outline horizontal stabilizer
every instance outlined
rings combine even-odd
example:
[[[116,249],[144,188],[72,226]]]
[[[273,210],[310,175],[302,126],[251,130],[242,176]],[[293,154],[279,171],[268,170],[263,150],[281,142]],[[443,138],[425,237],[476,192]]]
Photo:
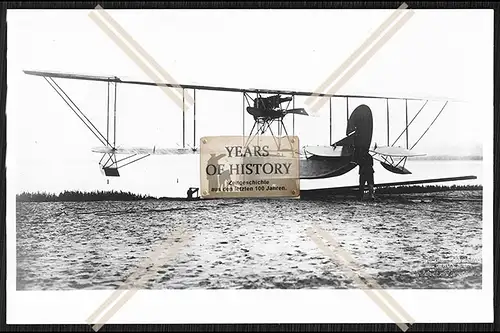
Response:
[[[308,114],[305,110],[304,108],[298,108],[294,109],[286,110],[286,113],[289,114],[295,114],[308,116]]]
[[[97,147],[92,149],[92,151],[97,153],[112,154],[123,154],[146,155],[176,155],[197,154],[199,150],[190,148],[151,148],[137,147],[123,148],[101,147]]]
[[[396,157],[409,157],[424,156],[427,154],[417,153],[412,151],[401,147],[392,147],[387,146],[383,147],[376,147],[375,149],[369,150],[373,153],[385,156]]]

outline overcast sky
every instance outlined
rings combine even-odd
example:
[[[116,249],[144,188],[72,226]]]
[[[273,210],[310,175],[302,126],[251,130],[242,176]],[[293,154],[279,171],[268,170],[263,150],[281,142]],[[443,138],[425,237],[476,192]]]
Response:
[[[27,11],[10,11],[8,15],[8,131],[14,131],[14,142],[8,141],[8,150],[15,150],[18,190],[59,192],[63,190],[121,189],[156,195],[184,195],[187,186],[197,186],[197,157],[152,156],[123,169],[121,179],[111,179],[108,185],[98,168],[100,156],[89,150],[100,144],[43,78],[25,75],[22,70],[28,69],[117,76],[141,80],[152,80],[88,17],[89,11]],[[184,10],[132,11],[107,11],[178,83],[239,87],[313,91],[393,12],[384,10],[316,10],[190,11]],[[339,93],[404,96],[435,96],[459,99],[466,103],[451,103],[415,149],[428,154],[466,154],[481,151],[483,125],[489,125],[493,107],[493,11],[447,10],[418,11],[374,57],[340,89]],[[119,145],[175,147],[182,144],[182,111],[160,88],[118,85],[118,122],[117,141]],[[197,109],[197,144],[200,137],[206,135],[240,135],[242,131],[242,95],[238,93],[204,92],[196,93]],[[69,80],[57,80],[62,88],[104,133],[106,123],[106,84]],[[317,117],[296,117],[295,133],[300,137],[301,145],[329,143],[328,103]],[[349,104],[351,112],[359,103],[369,103],[374,115],[374,143],[386,144],[386,122],[385,101],[352,100]],[[417,140],[444,104],[438,101],[428,105],[410,128],[410,146]],[[345,99],[333,99],[333,138],[338,141],[345,134],[346,118]],[[391,142],[404,128],[404,102],[392,101],[391,106]],[[192,109],[188,109],[186,139],[188,144],[193,145]],[[409,102],[409,118],[413,117],[424,102]],[[251,128],[252,119],[245,114],[246,131]],[[304,107],[305,98],[297,98],[296,107]],[[398,144],[405,145],[404,135]],[[291,132],[291,119],[286,122]]]

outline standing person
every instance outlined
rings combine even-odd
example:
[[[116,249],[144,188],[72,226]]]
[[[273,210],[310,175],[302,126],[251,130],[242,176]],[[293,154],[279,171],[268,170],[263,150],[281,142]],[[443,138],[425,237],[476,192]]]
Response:
[[[365,151],[360,154],[361,155],[358,161],[359,167],[359,183],[360,187],[359,192],[360,199],[362,200],[364,196],[364,188],[366,182],[368,185],[370,197],[373,201],[374,197],[374,178],[373,159],[371,155],[370,155],[368,151]]]
[[[207,179],[209,183],[209,191],[212,192],[216,192],[220,190],[219,187],[219,177],[215,171],[219,170],[218,169],[219,161],[223,156],[224,158],[225,154],[221,154],[217,155],[212,153],[209,155],[212,156],[208,159],[207,164],[208,166],[211,165],[215,168],[214,173],[210,175],[210,174],[207,173]]]

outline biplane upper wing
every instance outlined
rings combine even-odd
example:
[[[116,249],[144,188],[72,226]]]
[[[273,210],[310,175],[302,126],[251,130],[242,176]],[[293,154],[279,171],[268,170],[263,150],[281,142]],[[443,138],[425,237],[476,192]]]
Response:
[[[343,94],[300,91],[249,88],[249,89],[216,86],[198,85],[172,83],[134,80],[122,78],[115,76],[79,74],[73,73],[66,73],[51,71],[46,71],[24,70],[24,74],[44,77],[70,79],[109,82],[114,82],[124,84],[130,84],[154,86],[160,86],[177,88],[203,90],[222,91],[232,92],[251,93],[276,94],[303,96],[334,97],[360,98],[373,99],[409,100],[443,100],[443,98],[432,98],[412,97],[390,96],[365,95]],[[302,114],[306,111],[299,111],[301,109],[296,109]]]
[[[23,72],[28,75],[56,78],[70,79],[81,80],[93,81],[116,82],[122,82],[119,78],[115,76],[106,76],[90,75],[86,74],[68,73],[59,72],[51,71],[42,71],[24,70]]]

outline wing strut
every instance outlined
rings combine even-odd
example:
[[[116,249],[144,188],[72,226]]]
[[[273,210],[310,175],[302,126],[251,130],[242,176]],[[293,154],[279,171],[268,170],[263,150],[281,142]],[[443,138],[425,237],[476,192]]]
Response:
[[[194,89],[193,92],[193,148],[197,147],[196,146],[196,89]]]
[[[108,82],[107,85],[107,125],[106,140],[109,141],[109,115],[110,107],[109,109],[110,103],[110,82]],[[104,155],[103,156],[104,158]],[[102,159],[101,160],[102,162]]]
[[[292,135],[295,136],[295,114],[292,114],[292,120],[293,118],[292,125]],[[292,109],[295,109],[295,95],[292,95]]]
[[[243,93],[242,104],[242,137],[246,136],[245,135],[245,117],[246,113],[245,109],[246,103],[245,104],[246,99],[246,95],[247,94]]]
[[[108,151],[104,152],[99,162],[99,165],[107,176],[119,176],[118,169],[147,157],[151,155],[149,154],[131,160],[128,160],[134,157],[138,154],[133,154],[117,161],[116,154],[116,142],[117,108],[117,88],[118,82],[110,78],[107,83],[106,129],[106,136],[103,135],[92,122],[61,87],[56,82],[54,77],[48,76],[42,76],[76,115],[100,142],[104,146],[108,147]],[[130,161],[122,165],[118,164],[126,160]],[[113,112],[113,119],[111,119],[111,112]],[[111,106],[113,103],[113,110],[111,110]],[[111,139],[114,142],[111,144]],[[105,160],[106,155],[108,158]]]
[[[116,132],[117,114],[117,84],[115,81],[114,86],[114,117],[113,134],[114,138],[113,143],[113,147],[116,147]]]
[[[330,132],[329,141],[330,147],[332,144],[332,135],[333,137],[332,128],[332,99],[330,96],[329,101],[330,123]]]
[[[350,98],[346,97],[346,116],[347,124],[349,124],[349,99]]]
[[[185,148],[185,90],[183,87],[182,92],[182,140],[183,148]]]
[[[446,101],[444,105],[441,109],[437,116],[434,119],[425,131],[420,137],[417,141],[411,148],[412,149],[416,146],[423,137],[434,123],[441,114],[442,112],[445,108],[448,103],[448,101]]]
[[[87,127],[97,138],[103,145],[110,145],[108,141],[104,136],[94,125],[88,118],[73,101],[55,81],[53,78],[49,77],[50,78],[44,77],[44,78],[49,84],[58,94],[69,107]]]
[[[390,143],[389,136],[389,130],[390,126],[389,119],[390,119],[389,112],[389,99],[386,99],[386,105],[387,121],[387,143],[388,147]]]
[[[405,100],[405,112],[406,116],[405,120],[406,126],[406,149],[410,148],[409,147],[409,141],[408,124],[408,100]]]
[[[425,107],[427,104],[429,100],[426,100],[424,104],[417,113],[407,125],[406,127],[401,133],[398,137],[393,143],[392,145],[393,147],[396,143],[401,137],[405,132],[405,131],[407,132],[409,127]]]

